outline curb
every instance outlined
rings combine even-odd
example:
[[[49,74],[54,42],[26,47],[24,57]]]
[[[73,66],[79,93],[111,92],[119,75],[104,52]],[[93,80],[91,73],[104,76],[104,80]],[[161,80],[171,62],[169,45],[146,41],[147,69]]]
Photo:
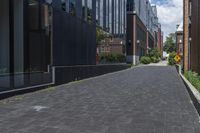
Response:
[[[200,115],[200,94],[197,90],[184,76],[181,72],[181,66],[179,65],[177,65],[177,70],[186,87],[188,91],[192,101],[199,115]]]
[[[60,84],[56,84],[55,79],[55,68],[53,68],[53,73],[52,78],[53,78],[51,83],[38,85],[34,86],[24,87],[25,88],[14,89],[6,91],[4,91],[0,92],[0,100],[1,100],[12,97],[19,95],[21,95],[34,92],[45,89],[50,86],[52,87],[53,86],[59,86],[68,84],[73,83],[79,81],[80,83],[80,81],[89,79],[97,77],[102,76],[109,74],[111,74],[123,71],[130,69],[132,68],[130,67],[125,68],[127,69],[122,68],[124,69],[108,72],[104,74],[101,74],[97,75],[84,78],[81,79],[76,81],[72,80],[71,81]],[[123,64],[102,64],[104,65],[100,65],[98,66],[103,66],[107,65],[111,66],[112,65],[125,65]],[[126,63],[125,66],[128,66]],[[80,67],[78,66],[74,66],[75,67]],[[68,66],[68,67],[72,67],[72,66]],[[60,67],[62,67],[61,65]]]
[[[0,100],[1,100],[12,97],[19,95],[21,95],[34,92],[44,89],[47,87],[54,85],[50,83],[51,84],[46,84],[35,86],[28,87],[14,90],[12,90],[4,92],[0,92]]]

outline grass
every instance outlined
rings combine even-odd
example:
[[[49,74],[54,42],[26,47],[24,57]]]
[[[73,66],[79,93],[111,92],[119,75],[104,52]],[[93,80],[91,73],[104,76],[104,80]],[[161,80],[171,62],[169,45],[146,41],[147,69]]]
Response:
[[[184,73],[184,75],[193,86],[200,92],[200,75],[198,73],[190,71],[188,71]]]
[[[20,95],[18,96],[16,96],[6,99],[0,101],[0,105],[3,104],[4,105],[10,103],[19,101],[23,100],[24,96]]]
[[[130,67],[130,68],[135,66],[137,66],[131,63],[128,63],[128,67]]]

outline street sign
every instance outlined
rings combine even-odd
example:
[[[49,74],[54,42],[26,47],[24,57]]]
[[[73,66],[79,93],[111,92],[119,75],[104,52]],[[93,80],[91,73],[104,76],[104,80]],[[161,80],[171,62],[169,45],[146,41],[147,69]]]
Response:
[[[177,54],[174,58],[174,60],[178,63],[180,63],[181,59],[180,55]]]

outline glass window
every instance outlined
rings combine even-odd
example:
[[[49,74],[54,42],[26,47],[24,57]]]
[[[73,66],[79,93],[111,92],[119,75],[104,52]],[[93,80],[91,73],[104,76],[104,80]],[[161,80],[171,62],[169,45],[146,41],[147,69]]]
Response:
[[[106,29],[109,33],[109,0],[107,0],[106,3]]]
[[[109,32],[112,32],[112,0],[109,0]]]
[[[52,17],[51,10],[48,5],[43,4],[41,7],[41,27],[44,32],[46,36],[50,37],[51,33],[51,27],[52,23],[51,25],[52,19],[51,15]]]
[[[92,0],[88,0],[88,7],[87,18],[88,22],[92,22],[93,15],[92,17],[93,14],[92,5]]]
[[[128,0],[127,5],[127,11],[133,11],[134,9],[134,1],[132,0]]]
[[[10,29],[9,22],[10,24],[9,17],[9,1],[7,0],[1,0],[0,9],[0,91],[7,90],[10,86],[10,76],[9,78],[10,66],[9,60],[10,56]]]
[[[117,0],[116,3],[115,12],[116,10],[116,16],[115,20],[116,24],[116,34],[119,34],[119,1]]]
[[[87,0],[82,0],[82,19],[85,20],[86,20],[87,12]]]
[[[0,75],[3,74],[9,73],[9,45],[10,41],[8,40],[10,40],[9,35],[10,37],[9,29],[10,31],[9,22],[9,1],[7,0],[3,0],[2,2],[1,0],[0,9],[0,30],[1,28],[0,33]]]
[[[28,57],[27,61],[24,62],[28,65],[26,65],[25,72],[47,72],[48,70],[48,66],[50,65],[51,57],[51,42],[52,16],[52,10],[50,6],[50,5],[44,3],[44,4],[38,2],[38,0],[29,0],[29,13],[28,17],[29,21],[29,35],[28,39],[29,39],[26,45],[28,45],[26,54],[28,54],[29,55],[24,55]]]
[[[29,15],[32,17],[29,17],[29,23],[30,21],[29,26],[30,30],[38,30],[39,28],[39,2],[36,0],[29,0]]]
[[[99,16],[100,22],[100,26],[103,27],[103,0],[100,0],[100,8],[99,6],[100,10],[99,8],[100,12],[100,18]]]
[[[73,15],[74,16],[76,16],[76,0],[69,0],[69,13]]]
[[[99,8],[99,0],[97,0],[96,3],[96,23],[99,24],[99,20],[98,22],[99,18],[98,10]]]
[[[66,0],[61,0],[61,6],[63,11],[66,11]]]

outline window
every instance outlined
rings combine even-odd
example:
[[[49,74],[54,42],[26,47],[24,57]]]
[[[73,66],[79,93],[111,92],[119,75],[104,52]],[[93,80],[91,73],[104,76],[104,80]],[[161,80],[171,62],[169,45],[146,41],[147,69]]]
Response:
[[[146,32],[138,25],[136,30],[137,34],[137,39],[140,40],[140,44],[144,46],[145,44],[146,46]]]
[[[134,9],[134,1],[132,0],[128,0],[127,5],[127,11],[133,11]]]
[[[29,17],[29,23],[30,21],[29,26],[30,30],[39,30],[39,2],[36,0],[29,0],[29,15],[32,17]]]
[[[9,73],[9,45],[10,41],[8,40],[10,40],[9,35],[10,33],[9,32],[10,28],[9,23],[9,1],[7,0],[3,0],[2,2],[1,0],[0,9],[0,30],[1,28],[0,33],[0,75],[2,74]]]
[[[25,19],[29,19],[29,28],[28,35],[29,35],[28,39],[26,46],[26,50],[24,51],[27,51],[24,56],[28,57],[27,58],[26,62],[25,60],[26,69],[25,67],[25,72],[46,72],[48,71],[48,67],[51,63],[51,43],[52,15],[52,10],[51,6],[46,3],[40,3],[39,0],[29,0],[29,6],[28,4],[29,9],[29,13]]]
[[[88,6],[87,10],[88,8],[87,16],[87,20],[90,22],[92,22],[93,16],[93,11],[92,4],[92,0],[88,0],[88,4],[87,8]]]
[[[190,0],[189,5],[189,15],[191,18],[192,12],[192,2]]]
[[[108,13],[109,17],[109,32],[112,32],[112,0],[109,0],[109,15]]]
[[[86,6],[85,6],[86,4],[86,0],[82,0],[82,19],[85,20],[86,14],[85,16],[86,12]]]
[[[43,4],[41,7],[41,27],[44,32],[46,36],[50,37],[51,33],[51,24],[52,26],[51,21],[52,21],[51,14],[51,10],[48,5]]]
[[[98,15],[99,11],[98,8],[99,10],[99,0],[97,0],[96,3],[96,22],[99,26],[99,13]]]
[[[107,0],[106,3],[106,26],[108,33],[109,31],[109,20],[110,22],[109,17],[109,0]]]
[[[66,0],[61,0],[61,6],[63,11],[66,11]]]
[[[10,87],[10,75],[9,77],[10,69],[10,50],[10,27],[9,22],[10,24],[9,17],[9,1],[7,0],[1,0],[0,9],[0,91],[1,91]]]
[[[76,16],[76,0],[69,0],[69,13],[73,15],[74,16]]]

